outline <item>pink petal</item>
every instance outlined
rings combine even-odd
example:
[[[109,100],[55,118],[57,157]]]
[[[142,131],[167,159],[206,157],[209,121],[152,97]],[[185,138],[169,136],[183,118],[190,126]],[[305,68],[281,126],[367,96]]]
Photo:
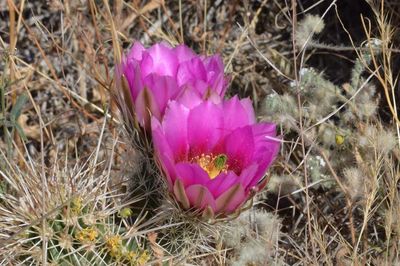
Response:
[[[226,92],[229,81],[225,76],[224,73],[223,73],[213,76],[212,80],[207,82],[210,88],[212,88],[212,91],[216,94],[221,97],[225,97],[224,96]]]
[[[151,58],[151,63],[152,67],[150,72],[148,67],[145,72],[144,70],[142,75],[147,76],[151,72],[156,73],[160,75],[165,76],[165,75],[175,77],[179,63],[175,53],[171,47],[165,43],[158,43],[149,48],[147,51]],[[148,63],[150,64],[150,59],[146,58],[144,52],[142,66]]]
[[[222,173],[220,174],[215,178],[211,180],[206,184],[208,188],[215,198],[217,198],[223,193],[229,189],[229,188],[235,184],[239,183],[239,177],[232,171],[228,171],[228,173]]]
[[[224,121],[224,127],[228,133],[237,128],[246,126],[250,124],[249,116],[248,112],[245,107],[248,103],[246,103],[250,100],[246,99],[240,101],[237,96],[235,96],[228,100],[223,103]],[[243,101],[246,104],[242,104]]]
[[[246,191],[254,185],[251,185],[255,182],[256,183],[260,180],[256,175],[257,172],[259,167],[258,164],[254,163],[244,169],[241,173],[239,178],[239,181],[243,187]]]
[[[220,73],[224,71],[224,67],[222,58],[217,54],[212,56],[205,58],[204,60],[204,64],[209,72],[216,73]]]
[[[215,200],[209,190],[205,187],[201,185],[197,184],[193,185],[186,188],[186,194],[189,200],[191,206],[195,208],[196,209],[204,209],[209,206],[214,210],[216,209],[216,205]]]
[[[256,122],[256,118],[254,110],[252,101],[248,98],[245,98],[240,101],[244,109],[245,109],[248,116],[248,120],[250,125],[255,124]]]
[[[241,185],[239,184],[233,186],[228,190],[218,197],[216,201],[216,213],[221,213],[228,214],[234,212],[239,206],[243,204],[246,199],[246,195],[245,191]]]
[[[189,82],[190,81],[201,80],[205,82],[207,81],[207,73],[203,63],[201,59],[197,57],[193,57],[190,61],[184,62],[180,64],[177,73],[177,82],[179,86],[181,86]]]
[[[196,106],[203,102],[203,100],[197,92],[190,87],[186,86],[184,87],[186,88],[182,88],[181,93],[177,98],[177,101],[182,104],[186,107],[190,109],[192,109]]]
[[[208,83],[218,95],[223,96],[225,92],[226,88],[227,82],[224,77],[224,67],[223,62],[220,56],[218,55],[213,55],[213,56],[206,58],[204,61],[205,66],[207,70],[207,81]]]
[[[276,140],[269,139],[268,137],[276,138],[276,128],[275,124],[269,123],[260,123],[252,126],[253,133],[255,142],[255,148],[254,161],[260,166],[255,176],[257,179],[261,179],[265,173],[267,169],[271,164],[276,157],[280,149],[280,141]],[[251,183],[254,185],[257,182],[255,181]]]
[[[140,68],[142,75],[142,77],[146,77],[148,75],[152,73],[156,73],[156,74],[163,75],[163,73],[158,73],[155,70],[155,65],[151,56],[148,52],[149,51],[144,51],[142,55],[142,59],[140,62]]]
[[[169,100],[173,99],[177,96],[178,92],[178,88],[175,81],[172,77],[166,76],[161,76],[157,74],[152,73],[147,76],[143,81],[145,87],[149,88],[151,90],[160,111],[160,114],[163,115],[166,107]]]
[[[158,43],[149,48],[148,51],[151,56],[153,60],[154,68],[153,72],[163,75],[175,77],[178,67],[178,59],[173,49],[166,43],[162,42],[163,43]]]
[[[194,163],[190,163],[184,162],[186,163],[177,163],[175,166],[176,173],[177,179],[180,179],[183,183],[185,187],[187,187],[195,184],[199,184],[204,185],[209,181],[209,177],[207,173],[198,165]]]
[[[141,77],[140,68],[137,61],[131,60],[129,60],[122,64],[122,74],[124,74],[128,82],[131,92],[134,101],[137,97],[139,93],[143,88],[143,85]]]
[[[178,59],[179,63],[180,63],[191,60],[193,58],[197,56],[190,48],[185,45],[181,44],[174,48],[174,50]]]
[[[199,79],[194,79],[189,82],[187,86],[189,86],[193,88],[202,98],[204,100],[208,99],[214,92],[213,91],[209,86],[209,85],[206,81]]]
[[[243,170],[239,177],[232,171],[228,171],[228,173],[222,173],[212,180],[210,180],[207,186],[214,196],[216,198],[236,184],[241,184],[245,191],[246,191],[250,188],[249,184],[253,181],[256,173],[258,169],[258,164],[253,164]]]
[[[171,149],[160,124],[158,120],[154,116],[151,120],[152,134],[153,144],[156,156],[159,160],[159,164],[160,163],[163,170],[167,176],[169,182],[175,181],[176,173],[174,163],[174,157]]]
[[[179,103],[175,101],[171,101],[168,105],[163,120],[163,126],[165,137],[167,141],[172,149],[174,155],[175,161],[182,161],[188,159],[188,151],[189,149],[187,131],[187,122],[189,113],[189,109]]]
[[[161,119],[161,115],[160,110],[158,104],[157,104],[153,94],[152,91],[145,87],[139,93],[135,101],[135,109],[139,123],[146,129],[150,129],[151,125],[151,120],[150,122],[151,115],[156,117],[157,119]]]
[[[207,101],[200,104],[192,109],[189,114],[188,121],[188,133],[189,145],[191,149],[190,152],[193,157],[202,153],[206,153],[210,152],[220,139],[223,131],[223,115],[222,110],[219,106]]]
[[[219,55],[214,55],[209,57],[204,60],[204,64],[206,68],[208,73],[207,74],[208,79],[207,80],[213,83],[214,82],[215,82],[216,77],[220,75],[222,72],[222,75],[224,71],[224,67],[222,59]]]
[[[259,123],[253,126],[253,130],[255,138],[263,141],[265,140],[264,137],[266,136],[275,137],[277,136],[276,131],[276,124],[272,123],[262,122],[263,123]]]
[[[203,98],[213,103],[218,104],[219,104],[224,101],[224,98],[219,95],[214,91],[213,91],[209,88],[208,87],[208,92],[206,92],[206,97],[203,96]]]
[[[230,170],[234,171],[239,175],[243,169],[248,166],[253,159],[255,148],[254,139],[252,129],[249,125],[235,130],[230,134],[226,137],[224,145],[225,147],[225,152],[228,158],[228,165]]]
[[[140,61],[142,58],[142,54],[145,49],[141,43],[139,42],[135,42],[129,53],[127,57],[128,60],[135,60]]]

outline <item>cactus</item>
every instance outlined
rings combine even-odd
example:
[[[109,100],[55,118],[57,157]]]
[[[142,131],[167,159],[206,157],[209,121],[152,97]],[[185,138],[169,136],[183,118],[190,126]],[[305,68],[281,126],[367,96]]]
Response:
[[[151,253],[147,249],[144,237],[138,233],[135,238],[132,234],[140,219],[128,206],[139,199],[124,202],[126,195],[107,189],[109,185],[108,176],[101,175],[100,166],[96,166],[96,171],[90,171],[82,167],[77,166],[72,169],[67,168],[57,169],[49,182],[42,186],[40,176],[30,169],[24,173],[18,169],[10,169],[4,177],[9,189],[6,194],[1,194],[0,207],[0,261],[10,264],[41,264],[46,262],[51,265],[111,265],[115,264],[134,265],[144,265],[151,259]],[[75,192],[75,188],[79,188],[79,193]]]

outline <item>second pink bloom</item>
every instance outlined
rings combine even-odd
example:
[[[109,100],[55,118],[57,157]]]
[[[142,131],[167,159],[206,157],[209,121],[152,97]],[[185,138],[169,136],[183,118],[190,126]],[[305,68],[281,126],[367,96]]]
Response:
[[[153,116],[158,119],[162,119],[168,101],[178,99],[189,90],[191,94],[195,94],[204,99],[212,97],[219,99],[223,97],[225,93],[228,81],[224,74],[224,68],[222,60],[217,54],[209,57],[196,55],[191,49],[184,45],[180,45],[174,48],[164,43],[159,43],[154,45],[147,49],[143,47],[140,43],[136,42],[127,56],[123,58],[121,63],[117,69],[117,78],[126,78],[131,93],[135,114],[139,124],[147,129],[150,129],[150,117]]]

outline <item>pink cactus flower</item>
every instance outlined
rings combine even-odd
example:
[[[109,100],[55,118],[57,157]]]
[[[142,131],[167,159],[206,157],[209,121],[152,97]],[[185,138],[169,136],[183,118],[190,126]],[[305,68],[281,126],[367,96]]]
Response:
[[[265,184],[263,177],[279,151],[280,143],[276,138],[276,125],[271,123],[257,123],[250,99],[239,100],[236,96],[228,100],[218,103],[214,103],[210,101],[199,101],[195,99],[185,103],[174,101],[170,102],[161,123],[156,119],[152,118],[152,132],[154,148],[160,167],[164,173],[171,193],[183,208],[197,211],[206,217],[224,217],[235,212]]]
[[[174,48],[165,43],[158,43],[146,49],[138,42],[136,42],[126,57],[123,58],[121,63],[117,68],[117,77],[124,77],[129,87],[135,114],[137,120],[141,126],[149,130],[150,126],[150,117],[153,116],[161,120],[164,114],[168,101],[180,98],[188,89],[204,99],[212,98],[221,99],[225,93],[228,82],[228,80],[224,75],[224,68],[222,60],[217,54],[209,57],[196,55],[191,49],[184,45],[180,45]],[[121,87],[120,80],[117,79],[117,86]]]

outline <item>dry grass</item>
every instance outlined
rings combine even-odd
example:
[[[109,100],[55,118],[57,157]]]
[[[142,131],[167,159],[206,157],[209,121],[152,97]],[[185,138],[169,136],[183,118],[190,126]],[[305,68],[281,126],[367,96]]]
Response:
[[[138,1],[53,0],[47,1],[9,0],[0,2],[0,118],[1,123],[0,162],[0,264],[13,265],[21,262],[28,264],[97,265],[114,263],[147,264],[255,265],[394,265],[399,263],[400,225],[399,163],[400,157],[400,136],[398,76],[399,40],[396,34],[400,13],[397,1],[354,1],[354,15],[349,17],[344,1],[164,1],[160,0]],[[211,225],[188,217],[179,211],[168,196],[163,196],[165,189],[152,162],[146,159],[149,143],[138,143],[135,136],[123,129],[110,98],[115,64],[135,39],[149,46],[154,42],[185,43],[200,53],[220,53],[232,77],[229,94],[252,98],[260,120],[272,120],[279,124],[283,138],[282,151],[272,170],[270,187],[258,197],[253,208],[234,220]],[[98,232],[93,240],[86,233],[90,228]],[[126,217],[120,213],[128,207],[130,211]],[[128,251],[136,252],[128,259]]]

